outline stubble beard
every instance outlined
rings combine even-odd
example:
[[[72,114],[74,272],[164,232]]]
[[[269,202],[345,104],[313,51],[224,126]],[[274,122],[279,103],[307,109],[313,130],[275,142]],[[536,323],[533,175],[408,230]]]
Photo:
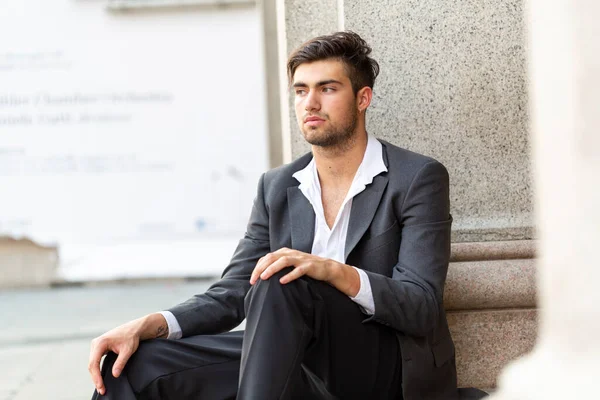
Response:
[[[347,119],[337,126],[333,126],[321,132],[319,127],[310,127],[304,126],[302,130],[305,140],[311,145],[320,147],[327,150],[343,150],[351,146],[354,141],[356,134],[356,129],[358,121],[358,114],[355,109],[351,109]]]

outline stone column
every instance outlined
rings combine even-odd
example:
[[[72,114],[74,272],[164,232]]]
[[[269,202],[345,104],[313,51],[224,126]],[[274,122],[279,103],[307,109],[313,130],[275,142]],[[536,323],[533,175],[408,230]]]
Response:
[[[450,174],[452,214],[454,218],[452,255],[445,292],[445,305],[452,334],[456,346],[459,386],[496,387],[496,377],[505,365],[533,348],[536,335],[536,308],[531,173],[529,154],[528,109],[525,26],[522,0],[451,1],[427,0],[391,0],[387,1],[357,0],[285,0],[282,24],[285,38],[280,64],[284,64],[286,55],[304,41],[316,35],[347,29],[357,32],[372,46],[374,57],[382,68],[375,85],[373,102],[367,113],[367,129],[377,137],[402,147],[436,158],[446,166]],[[291,133],[289,140],[294,159],[310,149],[299,133],[292,108],[282,122]]]
[[[539,338],[533,353],[506,369],[501,378],[499,392],[493,399],[544,399],[597,399],[600,392],[598,384],[600,355],[600,267],[598,259],[598,247],[600,243],[600,24],[600,3],[593,0],[574,1],[570,0],[529,0],[530,64],[533,134],[533,159],[536,195],[536,215],[540,244],[539,275],[540,327]]]

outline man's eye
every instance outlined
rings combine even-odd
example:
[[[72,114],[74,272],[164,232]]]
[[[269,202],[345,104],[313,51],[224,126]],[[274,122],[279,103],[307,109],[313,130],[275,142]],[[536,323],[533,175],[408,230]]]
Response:
[[[301,89],[297,89],[295,92],[296,95],[299,96],[303,95],[307,92],[305,90]]]
[[[326,92],[331,92],[335,91],[335,89],[331,87],[325,87],[324,89],[323,87],[323,92],[328,93]]]

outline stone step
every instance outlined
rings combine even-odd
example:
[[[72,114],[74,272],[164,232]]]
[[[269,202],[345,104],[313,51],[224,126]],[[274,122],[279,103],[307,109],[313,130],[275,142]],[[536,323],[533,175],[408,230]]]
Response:
[[[465,387],[492,388],[496,387],[497,378],[501,370],[510,362],[531,351],[535,343],[537,332],[537,309],[519,309],[462,311],[448,312],[448,318],[450,329],[456,348],[456,361],[459,387]]]
[[[457,262],[450,263],[445,289],[444,297],[445,309],[450,310],[494,309],[509,308],[536,308],[536,284],[535,259],[519,259],[517,260],[504,260]]]

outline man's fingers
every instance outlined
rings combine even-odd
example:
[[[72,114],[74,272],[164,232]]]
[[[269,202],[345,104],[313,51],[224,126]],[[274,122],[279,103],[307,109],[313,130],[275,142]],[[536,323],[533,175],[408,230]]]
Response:
[[[100,394],[104,394],[104,386],[100,370],[100,364],[101,358],[104,353],[99,351],[98,347],[93,345],[92,343],[92,347],[88,367],[89,372],[91,376],[92,381],[97,390]]]
[[[278,272],[282,269],[287,267],[294,266],[295,260],[293,257],[285,256],[281,256],[273,263],[264,270],[260,275],[260,279],[266,280],[270,278],[274,274]]]
[[[279,249],[260,258],[255,267],[251,275],[250,282],[252,285],[255,284],[259,277],[262,279],[267,279],[273,274],[278,271],[282,268],[289,266],[293,266],[293,264],[289,263],[283,267],[279,267],[275,270],[270,270],[271,266],[284,257],[290,258],[296,256],[298,252],[294,250],[284,247]],[[266,269],[270,271],[266,275],[265,273]]]
[[[277,260],[278,256],[272,253],[270,253],[260,258],[252,273],[250,281],[252,285],[258,280],[258,278],[269,265],[273,262]]]
[[[100,367],[100,360],[91,360],[88,369],[91,375],[92,380],[94,385],[98,391],[98,392],[102,394],[101,390],[104,387],[103,382],[101,375],[99,365]]]
[[[123,370],[127,362],[133,353],[129,350],[122,350],[118,355],[118,356],[114,364],[113,363],[112,373],[115,378],[118,378]]]
[[[306,274],[306,269],[303,267],[297,267],[292,270],[292,271],[281,278],[280,281],[281,284],[286,284],[293,281],[294,280],[299,278]]]

